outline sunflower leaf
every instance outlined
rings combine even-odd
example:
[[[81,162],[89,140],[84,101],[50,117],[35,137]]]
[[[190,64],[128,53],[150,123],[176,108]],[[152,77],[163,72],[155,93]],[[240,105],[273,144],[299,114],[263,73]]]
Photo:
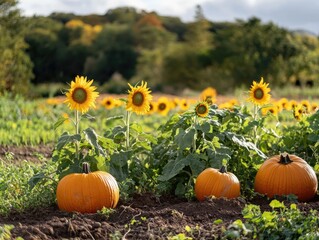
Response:
[[[106,155],[104,150],[100,145],[98,142],[98,136],[95,131],[91,128],[88,128],[83,131],[85,135],[87,140],[91,146],[93,146],[97,155],[102,154],[104,156]]]
[[[81,135],[79,134],[69,135],[68,132],[64,132],[60,137],[58,140],[58,142],[56,146],[57,151],[58,150],[61,150],[66,144],[76,141],[80,141],[81,139]]]
[[[95,118],[95,117],[86,113],[87,114],[83,114],[82,117],[90,120],[94,120]]]
[[[55,130],[65,122],[68,118],[66,118],[62,116],[60,117],[59,118],[54,124],[54,130]]]

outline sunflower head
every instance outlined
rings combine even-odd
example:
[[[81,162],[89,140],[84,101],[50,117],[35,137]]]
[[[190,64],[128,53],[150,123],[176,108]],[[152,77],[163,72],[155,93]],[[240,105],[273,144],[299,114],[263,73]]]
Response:
[[[151,101],[150,104],[150,108],[148,112],[146,113],[150,115],[151,114],[155,113],[157,110],[157,103],[153,101]]]
[[[185,111],[189,109],[190,105],[188,100],[186,99],[181,99],[179,102],[178,106],[179,106],[182,111]]]
[[[114,108],[115,106],[115,99],[112,97],[105,97],[102,101],[102,105],[107,109],[109,110]]]
[[[305,112],[308,113],[311,111],[311,105],[309,101],[307,100],[303,100],[299,103],[304,107]]]
[[[301,120],[304,114],[305,113],[304,108],[301,104],[297,104],[293,109],[293,114],[295,119],[300,120]]]
[[[311,105],[311,109],[313,112],[317,111],[318,107],[318,104],[316,102],[312,102]]]
[[[264,108],[261,109],[262,115],[264,115],[264,116],[268,114],[271,114],[277,116],[279,111],[278,108],[278,106],[276,105],[272,105],[274,106],[271,106]]]
[[[208,115],[209,111],[209,103],[205,101],[201,101],[203,102],[198,103],[195,108],[195,112],[197,116],[202,117],[206,117]]]
[[[205,101],[209,103],[211,106],[216,100],[217,92],[215,88],[211,87],[208,87],[204,89],[200,94],[200,99],[201,101]]]
[[[255,81],[253,81],[253,85],[251,87],[249,92],[249,96],[248,101],[249,101],[257,105],[263,105],[269,102],[271,95],[269,94],[270,90],[271,89],[267,86],[270,84],[264,82],[263,78],[261,76],[261,79],[259,83],[258,83]]]
[[[157,100],[157,112],[162,115],[165,116],[168,114],[171,109],[169,99],[167,97],[163,96],[161,97]]]
[[[97,87],[91,85],[93,82],[93,80],[87,81],[87,78],[82,76],[77,76],[74,81],[71,82],[71,84],[70,88],[66,94],[66,98],[68,98],[63,102],[67,103],[70,109],[79,111],[83,113],[87,112],[90,108],[96,108],[95,103],[96,99],[99,95],[99,93],[95,91]]]
[[[150,107],[150,102],[152,101],[152,97],[151,92],[147,87],[147,83],[143,81],[142,82],[140,86],[136,86],[134,87],[129,84],[130,87],[127,104],[126,103],[126,108],[128,111],[132,111],[138,114],[145,114],[149,111]]]

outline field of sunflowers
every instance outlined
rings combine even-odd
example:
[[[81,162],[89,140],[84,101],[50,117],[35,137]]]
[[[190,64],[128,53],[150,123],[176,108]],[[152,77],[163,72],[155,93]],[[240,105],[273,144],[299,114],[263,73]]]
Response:
[[[119,96],[99,92],[93,81],[78,75],[65,91],[65,96],[47,99],[27,100],[20,96],[2,95],[0,109],[0,239],[181,239],[319,239],[319,215],[316,210],[319,206],[317,175],[319,168],[319,120],[318,101],[282,98],[272,99],[271,87],[263,78],[253,82],[241,98],[221,98],[212,86],[197,94],[185,97],[155,94],[144,81],[128,86],[128,91]],[[28,149],[21,156],[22,149]]]

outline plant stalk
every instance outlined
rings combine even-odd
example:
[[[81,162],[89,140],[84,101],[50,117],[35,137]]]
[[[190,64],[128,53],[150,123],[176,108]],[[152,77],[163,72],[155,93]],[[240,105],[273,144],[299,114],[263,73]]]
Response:
[[[79,120],[80,122],[79,114],[78,110],[75,110],[75,122],[76,134],[79,134]],[[79,143],[77,140],[75,144],[76,152],[76,158],[79,162]]]
[[[126,135],[125,133],[126,141],[126,149],[129,149],[130,145],[130,138],[129,140],[130,136],[130,112],[128,111],[126,111],[126,117],[125,121],[126,127]]]
[[[196,126],[197,122],[197,118],[195,115],[194,122],[194,128],[195,132],[193,140],[193,152],[196,153],[197,146],[196,148],[197,133]]]

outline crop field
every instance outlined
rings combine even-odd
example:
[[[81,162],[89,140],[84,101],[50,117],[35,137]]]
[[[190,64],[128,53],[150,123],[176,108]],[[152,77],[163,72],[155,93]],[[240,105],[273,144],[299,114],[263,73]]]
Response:
[[[201,92],[186,96],[176,96],[153,93],[143,81],[134,86],[128,85],[128,92],[118,96],[102,93],[83,77],[77,77],[63,97],[32,100],[6,94],[0,96],[0,239],[174,239],[178,240],[195,239],[319,239],[319,202],[317,177],[319,169],[319,115],[317,99],[306,99],[272,98],[270,86],[261,80],[255,83],[238,97],[219,96],[214,88],[206,88]]]

